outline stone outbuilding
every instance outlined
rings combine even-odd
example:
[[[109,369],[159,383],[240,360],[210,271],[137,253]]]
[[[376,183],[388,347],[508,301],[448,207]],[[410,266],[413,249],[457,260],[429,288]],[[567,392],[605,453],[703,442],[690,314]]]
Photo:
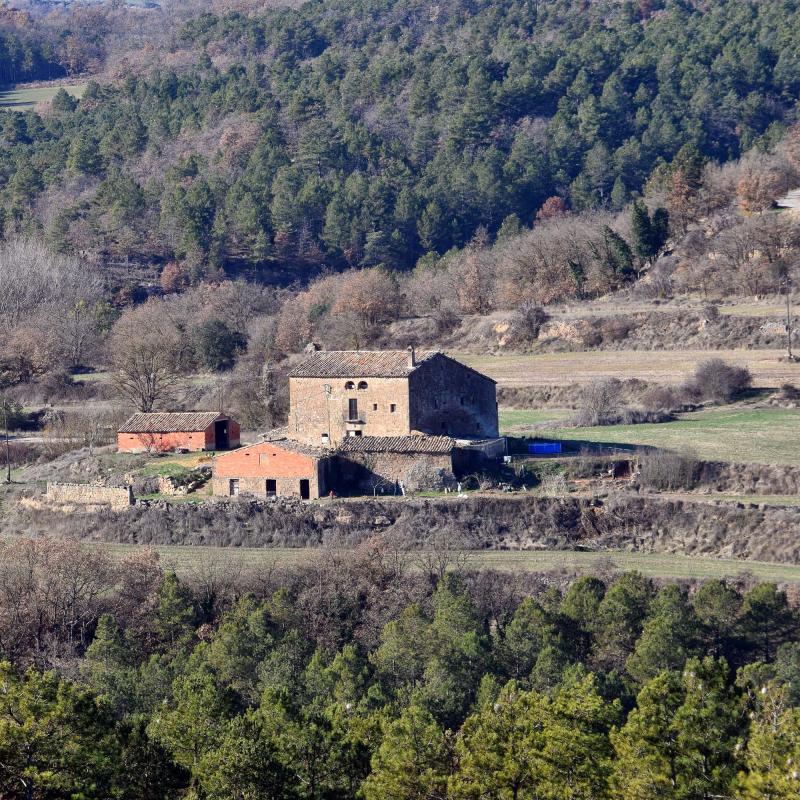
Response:
[[[309,351],[289,373],[290,408],[287,435],[311,445],[334,447],[350,437],[402,437],[420,434],[461,438],[492,438],[498,436],[498,415],[495,381],[439,351],[416,352],[412,347],[405,351]]]
[[[225,450],[238,447],[240,443],[240,428],[238,423],[226,415],[218,412],[164,412],[144,413],[140,412],[132,415],[119,429],[117,439],[118,452],[133,452],[208,451]]]
[[[224,454],[215,456],[213,463],[212,491],[214,495],[230,497],[245,494],[261,498],[280,496],[294,496],[303,499],[315,499],[328,493],[330,480],[331,464],[328,451],[287,439],[277,439],[246,446]]]
[[[392,494],[408,491],[413,492],[429,489],[442,489],[456,485],[455,471],[458,452],[455,440],[444,436],[417,436],[394,437],[348,437],[343,440],[336,452],[336,487],[338,491],[349,493]]]

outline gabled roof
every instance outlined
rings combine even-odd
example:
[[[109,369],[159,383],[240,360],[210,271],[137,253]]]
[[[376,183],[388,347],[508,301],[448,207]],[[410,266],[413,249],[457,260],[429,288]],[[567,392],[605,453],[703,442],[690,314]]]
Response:
[[[218,454],[214,457],[218,461],[223,461],[227,458],[236,457],[249,450],[260,452],[273,448],[315,458],[325,458],[331,454],[331,450],[321,447],[310,445],[290,439],[285,438],[273,438],[241,447],[237,449]]]
[[[218,412],[164,412],[144,413],[140,412],[132,415],[119,429],[119,433],[161,433],[198,432],[206,430],[211,424],[218,420],[229,419],[225,415]]]
[[[423,351],[416,353],[413,367],[409,363],[409,352],[404,351],[318,351],[307,354],[289,373],[290,377],[336,378],[381,377],[391,378],[408,376],[424,362],[437,355],[439,351]]]
[[[409,436],[387,437],[346,437],[339,446],[339,452],[348,453],[377,453],[381,452],[394,453],[448,454],[455,448],[456,444],[452,438],[445,436]]]

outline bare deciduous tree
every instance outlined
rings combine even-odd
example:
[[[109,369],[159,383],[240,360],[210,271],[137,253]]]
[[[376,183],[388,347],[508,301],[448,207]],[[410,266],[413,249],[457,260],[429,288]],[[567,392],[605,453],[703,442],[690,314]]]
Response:
[[[187,343],[168,315],[163,301],[151,302],[125,313],[115,325],[109,345],[112,370],[112,383],[119,395],[134,405],[139,411],[147,412],[174,399],[183,383],[183,364]]]
[[[52,253],[44,244],[34,239],[14,239],[0,247],[0,328],[6,335],[7,342],[14,333],[17,340],[21,331],[27,327],[35,330],[37,341],[46,342],[50,360],[61,358],[73,367],[81,364],[88,343],[98,331],[98,307],[102,297],[102,282],[90,264],[83,263],[74,258]]]

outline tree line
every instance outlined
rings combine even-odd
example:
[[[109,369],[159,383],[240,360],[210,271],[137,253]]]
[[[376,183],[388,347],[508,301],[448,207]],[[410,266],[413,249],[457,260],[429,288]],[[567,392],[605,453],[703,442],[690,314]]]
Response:
[[[768,582],[742,587],[717,579],[689,588],[672,583],[658,584],[637,573],[578,578],[557,589],[551,581],[482,571],[436,569],[433,561],[415,563],[388,542],[371,540],[345,556],[330,550],[303,568],[252,570],[236,578],[210,561],[181,580],[145,551],[115,563],[95,548],[43,539],[5,545],[0,570],[0,686],[0,790],[4,797],[259,798],[626,798],[796,798],[800,689],[799,617],[784,592]]]

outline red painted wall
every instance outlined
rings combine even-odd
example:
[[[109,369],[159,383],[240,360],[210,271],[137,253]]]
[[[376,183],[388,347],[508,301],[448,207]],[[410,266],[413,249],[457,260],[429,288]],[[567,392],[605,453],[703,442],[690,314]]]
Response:
[[[211,423],[205,431],[197,432],[183,432],[156,434],[118,433],[118,452],[142,451],[166,452],[181,449],[192,451],[215,450],[215,423]],[[238,448],[240,443],[240,426],[235,420],[227,420],[228,430],[229,448]]]
[[[274,478],[308,478],[317,474],[316,459],[284,449],[273,443],[259,443],[214,457],[214,477],[227,478],[267,477]]]
[[[177,449],[186,449],[190,451],[203,451],[206,447],[206,432],[179,432],[178,433],[150,434],[126,433],[118,433],[118,452],[147,451],[165,452]]]

